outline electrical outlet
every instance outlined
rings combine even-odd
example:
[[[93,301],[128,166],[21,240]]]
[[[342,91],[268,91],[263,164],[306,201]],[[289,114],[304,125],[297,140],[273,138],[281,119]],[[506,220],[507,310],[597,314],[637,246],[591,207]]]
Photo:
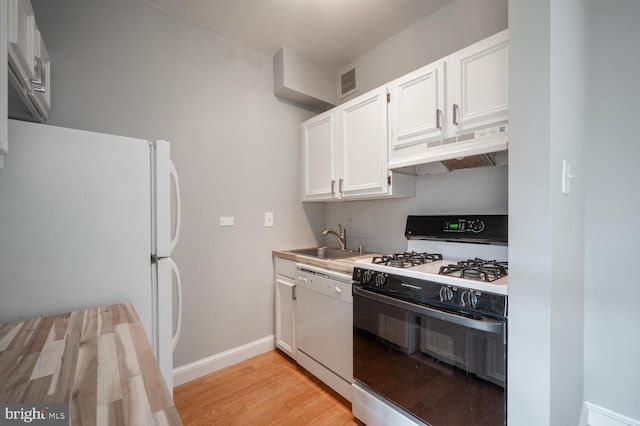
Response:
[[[220,217],[220,226],[234,226],[235,224],[235,218],[233,217]]]
[[[273,212],[265,212],[264,215],[264,226],[267,227],[273,227],[274,221]]]

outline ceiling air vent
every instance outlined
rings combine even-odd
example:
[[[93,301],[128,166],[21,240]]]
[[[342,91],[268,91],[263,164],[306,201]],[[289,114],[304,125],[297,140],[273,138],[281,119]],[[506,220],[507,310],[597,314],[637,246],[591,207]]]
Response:
[[[340,75],[340,96],[343,97],[355,92],[357,90],[356,73],[356,68],[354,67]]]

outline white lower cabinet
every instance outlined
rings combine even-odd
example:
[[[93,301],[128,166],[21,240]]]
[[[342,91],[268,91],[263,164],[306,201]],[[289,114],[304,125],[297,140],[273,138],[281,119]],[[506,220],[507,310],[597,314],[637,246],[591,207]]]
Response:
[[[276,346],[288,355],[295,359],[296,354],[295,335],[295,311],[294,307],[295,299],[295,262],[276,257],[274,258],[275,284],[275,340]]]

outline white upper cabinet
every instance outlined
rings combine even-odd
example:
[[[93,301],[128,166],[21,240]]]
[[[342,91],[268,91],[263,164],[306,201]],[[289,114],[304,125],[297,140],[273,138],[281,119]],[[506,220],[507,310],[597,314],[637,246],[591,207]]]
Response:
[[[421,170],[415,169],[418,174],[446,171],[455,166],[451,160],[481,155],[488,164],[498,164],[488,154],[506,150],[508,142],[508,32],[505,30],[391,82],[389,169],[401,169],[419,165]]]
[[[33,10],[29,0],[7,0],[7,25],[8,73],[7,77],[12,89],[9,98],[11,107],[8,113],[12,118],[31,120],[44,121],[48,118],[51,102],[50,79],[51,68],[48,52],[37,26]]]
[[[39,31],[36,28],[35,51],[35,73],[34,77],[31,81],[32,85],[33,99],[38,110],[45,120],[48,116],[50,108],[51,97],[50,82],[50,61],[48,51]]]
[[[8,153],[8,97],[7,86],[3,84],[0,90],[0,170],[4,165],[4,158]],[[6,81],[8,77],[7,73],[8,61],[8,56],[7,52],[8,46],[8,30],[7,25],[3,25],[7,22],[7,16],[8,6],[6,2],[0,0],[0,23],[4,23],[0,26],[0,81]]]
[[[11,66],[19,77],[29,83],[34,76],[35,58],[35,18],[33,10],[29,0],[8,0],[9,14],[9,20],[8,24],[9,34],[9,46],[8,53]]]
[[[37,26],[33,10],[29,0],[0,0],[0,81],[8,82],[0,92],[0,169],[3,168],[4,158],[8,153],[8,129],[7,121],[8,117],[32,121],[44,121],[48,118],[51,102],[50,80],[51,70],[48,52]]]
[[[390,143],[393,148],[399,148],[441,138],[445,135],[445,61],[441,60],[435,63],[428,65],[397,79],[390,84],[391,101],[389,107],[389,121],[393,123],[390,136]]]
[[[386,85],[369,92],[303,123],[303,201],[335,201],[340,200],[411,196],[415,195],[415,178],[407,175],[397,175],[388,170],[387,93]]]
[[[336,154],[338,148],[337,144],[336,111],[331,110],[303,122],[303,188],[304,200],[331,200],[336,196],[337,174],[336,165],[337,161]]]
[[[508,148],[508,32],[505,30],[492,36],[353,99],[303,123],[303,201],[327,201],[411,196],[415,195],[415,178],[408,174],[425,174],[476,166],[501,164],[505,156],[495,154]]]
[[[387,92],[386,87],[381,87],[356,98],[342,105],[338,109],[340,116],[340,139],[342,149],[340,155],[341,174],[339,179],[338,190],[340,198],[347,198],[368,195],[386,194],[388,189],[387,152],[387,104],[386,100]]]
[[[447,77],[448,99],[452,128],[458,133],[464,132],[468,130],[507,121],[508,117],[508,34],[505,30],[459,51],[449,56],[447,60]]]

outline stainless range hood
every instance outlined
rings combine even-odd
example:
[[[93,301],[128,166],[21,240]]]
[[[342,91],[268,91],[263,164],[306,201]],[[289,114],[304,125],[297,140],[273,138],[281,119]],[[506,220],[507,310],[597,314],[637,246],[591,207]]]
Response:
[[[509,162],[507,153],[508,145],[508,126],[506,125],[480,130],[422,144],[417,144],[409,154],[394,155],[393,149],[390,154],[389,169],[399,172],[417,175],[443,173],[462,169],[505,165]]]

